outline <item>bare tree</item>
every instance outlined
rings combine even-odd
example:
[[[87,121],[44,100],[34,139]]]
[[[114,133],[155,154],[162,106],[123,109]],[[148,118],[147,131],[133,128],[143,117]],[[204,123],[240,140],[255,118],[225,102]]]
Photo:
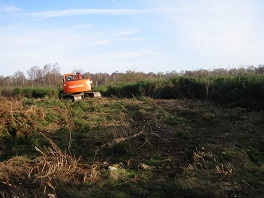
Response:
[[[4,76],[0,76],[0,86],[4,86],[4,82],[5,78]]]
[[[259,65],[258,68],[255,68],[255,73],[264,75],[264,65]]]
[[[3,84],[3,86],[9,87],[7,86],[12,86],[13,82],[13,77],[11,76],[6,76],[8,77],[4,77]]]
[[[13,82],[15,86],[24,86],[26,81],[26,78],[23,72],[19,70],[20,71],[15,72],[13,76]]]
[[[45,64],[47,65],[43,66],[43,73],[44,81],[44,85],[50,86],[51,85],[52,77],[51,68],[51,64]]]
[[[51,77],[51,82],[53,86],[60,86],[62,77],[62,74],[60,72],[60,68],[58,63],[55,63],[55,64],[51,66],[51,75],[52,79]]]
[[[56,63],[53,65],[49,64],[44,65],[42,68],[38,66],[35,66],[31,68],[26,72],[28,72],[29,80],[31,84],[31,86],[37,85],[38,86],[55,86],[59,85],[59,82],[61,82],[62,75],[60,73],[60,69],[58,63]]]
[[[37,79],[37,72],[38,66],[35,66],[31,68],[27,71],[32,88],[33,87],[36,79]]]

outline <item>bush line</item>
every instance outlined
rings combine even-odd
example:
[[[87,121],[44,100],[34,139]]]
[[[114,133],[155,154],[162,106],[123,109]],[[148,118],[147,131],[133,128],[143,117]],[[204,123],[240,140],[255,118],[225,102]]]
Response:
[[[180,76],[171,78],[165,81],[139,81],[141,82],[127,84],[127,83],[111,85],[108,88],[103,94],[106,96],[112,96],[126,98],[145,96],[157,99],[180,99],[184,98],[189,99],[203,99],[210,100],[219,104],[227,104],[233,106],[238,106],[246,108],[264,109],[264,105],[263,101],[264,97],[264,75],[241,75],[243,76],[231,77],[222,77],[218,78],[208,77],[186,77]]]
[[[106,87],[106,86],[95,87],[94,91],[100,91],[103,96],[110,97],[112,96],[122,98],[129,98],[145,96],[146,97],[150,97],[156,99],[180,99],[184,98],[189,99],[196,99],[209,100],[219,104],[226,104],[230,106],[239,106],[245,108],[264,109],[264,75],[258,74],[246,74],[234,77],[227,76],[221,77],[191,77],[179,76],[171,78],[167,80],[147,80],[134,83],[123,83],[113,84]],[[23,88],[17,87],[15,88],[1,88],[1,95],[7,97],[13,97],[20,98],[24,97],[31,98],[42,98],[47,97],[58,98],[61,90],[48,87],[44,88],[34,87],[27,87]]]
[[[42,87],[41,88],[37,87],[36,88],[32,87],[21,88],[15,87],[12,92],[12,96],[16,98],[20,98],[24,97],[29,98],[45,98],[43,97],[57,98],[59,95],[59,90],[52,88],[46,87],[48,88]]]

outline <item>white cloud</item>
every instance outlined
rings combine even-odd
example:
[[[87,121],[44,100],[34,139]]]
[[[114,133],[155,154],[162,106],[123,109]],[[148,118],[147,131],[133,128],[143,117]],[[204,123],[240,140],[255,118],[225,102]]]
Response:
[[[109,53],[98,55],[96,55],[96,57],[100,58],[109,59],[107,60],[113,59],[117,60],[126,59],[137,58],[149,56],[154,54],[153,53],[152,50],[148,49],[137,49],[139,50],[131,51],[126,51],[113,53]]]
[[[139,33],[139,30],[126,30],[128,31],[123,31],[118,33],[117,36],[126,36],[135,34]]]
[[[51,11],[37,12],[29,13],[28,16],[33,16],[38,17],[41,19],[53,18],[58,17],[72,16],[85,15],[97,14],[106,15],[135,15],[139,14],[164,13],[173,12],[177,9],[173,8],[157,8],[153,9],[73,9],[63,10]]]
[[[264,33],[263,27],[262,12],[263,7],[260,5],[260,1],[234,0],[235,1],[223,0],[203,0],[195,1],[187,0],[183,2],[166,0],[162,2],[154,0],[151,4],[145,3],[143,4],[146,8],[155,6],[156,7],[162,7],[165,3],[168,7],[169,3],[173,7],[178,7],[178,11],[174,12],[162,13],[166,20],[166,27],[170,26],[170,30],[161,28],[164,34],[168,36],[175,47],[175,49],[179,46],[181,50],[185,50],[185,55],[181,62],[186,65],[204,64],[208,65],[213,63],[219,66],[222,64],[253,64],[259,61],[263,60],[262,50],[264,43],[263,33]],[[189,60],[185,58],[187,53],[189,54]],[[163,24],[158,24],[163,27]]]
[[[82,68],[86,71],[94,72],[102,65],[113,65],[121,62],[125,65],[124,59],[136,59],[150,54],[150,52],[144,49],[135,49],[127,48],[126,42],[133,41],[141,41],[145,38],[137,37],[132,37],[140,31],[133,29],[121,28],[116,30],[114,29],[108,32],[99,31],[89,24],[80,24],[82,23],[69,27],[60,27],[54,29],[34,28],[29,29],[19,24],[15,24],[1,27],[2,31],[0,39],[0,60],[5,62],[6,71],[2,70],[5,73],[9,72],[14,73],[6,69],[11,68],[13,64],[17,67],[23,67],[18,69],[25,71],[35,65],[44,65],[48,63],[53,63],[57,62],[61,65],[63,72],[67,72],[76,67],[82,67],[82,65],[87,64],[94,66],[89,70]],[[115,44],[122,45],[124,42],[122,49],[116,48]],[[105,45],[109,45],[109,50],[104,48]],[[101,72],[105,72],[103,67]]]
[[[3,5],[5,6],[1,6],[0,9],[0,13],[12,13],[16,12],[21,11],[21,9],[17,7],[10,5]]]
[[[142,41],[146,39],[142,38],[116,38],[114,39],[109,39],[101,40],[93,41],[88,44],[87,45],[87,46],[91,46],[104,45],[111,44],[117,42],[133,41]]]

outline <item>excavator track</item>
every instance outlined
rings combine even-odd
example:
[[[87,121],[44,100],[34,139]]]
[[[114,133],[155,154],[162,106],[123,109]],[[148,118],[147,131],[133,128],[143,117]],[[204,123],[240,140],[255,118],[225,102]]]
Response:
[[[69,99],[73,101],[81,100],[87,98],[101,98],[101,93],[99,92],[88,92],[86,93],[67,94],[62,94],[61,99]]]
[[[87,92],[89,93],[84,93],[84,97],[89,97],[96,98],[100,98],[101,97],[101,93],[99,92]]]

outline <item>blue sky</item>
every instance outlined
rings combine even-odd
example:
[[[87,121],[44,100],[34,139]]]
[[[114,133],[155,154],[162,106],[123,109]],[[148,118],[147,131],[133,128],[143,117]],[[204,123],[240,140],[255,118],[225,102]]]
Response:
[[[263,51],[264,43],[264,0],[258,0],[132,0],[18,0],[0,0],[0,56],[1,76],[12,75],[19,70],[25,73],[33,66],[43,66],[49,63],[53,64],[58,63],[62,73],[67,73],[76,69],[91,73],[102,72],[112,73],[116,71],[123,72],[130,70],[148,72],[161,72],[203,69],[230,68],[235,68],[243,66],[264,64],[264,55]]]

